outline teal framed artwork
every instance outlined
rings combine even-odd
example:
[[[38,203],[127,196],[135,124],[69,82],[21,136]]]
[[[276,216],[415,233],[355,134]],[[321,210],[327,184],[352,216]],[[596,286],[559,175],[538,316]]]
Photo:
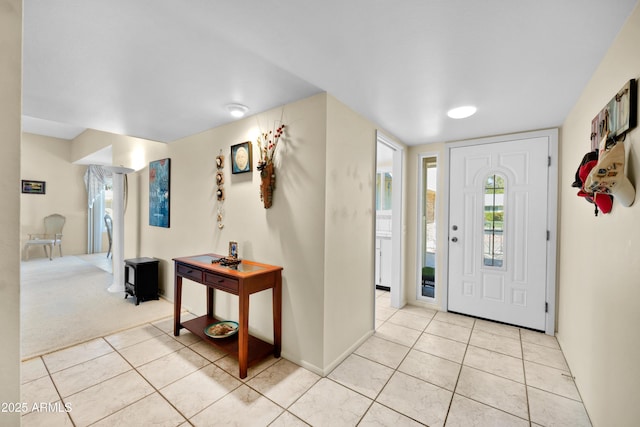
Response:
[[[160,160],[149,162],[149,225],[167,228],[170,228],[170,166],[171,162],[169,158]]]
[[[242,143],[231,146],[232,174],[236,174],[240,173],[251,172],[252,168],[252,153],[251,142],[247,141]]]

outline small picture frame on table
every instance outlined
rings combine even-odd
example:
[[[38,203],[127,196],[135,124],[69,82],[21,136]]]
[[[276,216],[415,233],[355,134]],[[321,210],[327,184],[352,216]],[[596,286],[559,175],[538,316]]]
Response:
[[[235,259],[239,258],[238,257],[238,243],[234,241],[230,241],[229,244],[229,257]]]

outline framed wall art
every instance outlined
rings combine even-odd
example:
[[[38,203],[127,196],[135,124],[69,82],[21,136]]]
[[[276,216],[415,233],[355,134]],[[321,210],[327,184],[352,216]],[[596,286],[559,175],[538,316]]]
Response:
[[[171,160],[169,158],[160,160],[149,162],[149,225],[167,228],[170,228],[170,166]]]
[[[46,181],[22,180],[21,183],[22,183],[21,188],[22,193],[29,194],[39,194],[43,195],[46,194]]]
[[[600,112],[593,118],[591,126],[591,146],[592,150],[597,149],[603,136],[608,133],[610,138],[616,138],[620,137],[630,130],[636,127],[637,123],[637,83],[635,79],[630,79],[618,92]]]
[[[247,141],[242,143],[231,146],[232,173],[235,174],[249,172],[251,172],[252,168],[252,153],[251,142]]]

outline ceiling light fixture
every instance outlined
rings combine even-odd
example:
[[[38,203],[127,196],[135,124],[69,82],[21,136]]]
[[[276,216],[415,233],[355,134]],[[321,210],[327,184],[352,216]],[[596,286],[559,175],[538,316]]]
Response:
[[[250,109],[246,106],[241,104],[237,104],[233,103],[235,104],[228,104],[226,107],[230,115],[234,117],[235,118],[240,118],[244,116],[249,110]]]
[[[477,109],[475,106],[462,106],[460,107],[454,108],[448,111],[447,114],[450,118],[457,119],[461,119],[469,117],[476,113]]]

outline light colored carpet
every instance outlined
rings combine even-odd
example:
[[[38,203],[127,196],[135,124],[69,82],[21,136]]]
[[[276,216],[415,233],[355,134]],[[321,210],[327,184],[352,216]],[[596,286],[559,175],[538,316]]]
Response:
[[[65,256],[61,258],[28,260],[21,263],[21,353],[24,360],[135,326],[171,316],[173,312],[173,305],[163,299],[142,302],[136,307],[134,297],[124,298],[124,293],[111,293],[107,291],[113,280],[113,275],[83,258],[72,256]]]

